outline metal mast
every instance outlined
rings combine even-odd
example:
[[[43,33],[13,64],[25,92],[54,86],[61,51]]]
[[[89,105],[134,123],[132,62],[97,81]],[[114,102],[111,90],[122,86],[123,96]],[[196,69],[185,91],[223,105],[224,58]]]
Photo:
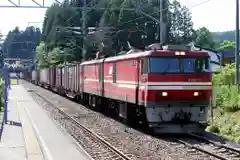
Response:
[[[166,19],[164,19],[164,9],[165,11],[167,6],[168,7],[167,5],[166,7],[166,0],[159,0],[160,7],[159,5],[160,11],[159,10],[160,18],[159,28],[160,27],[159,33],[160,31],[159,35],[160,33],[159,37],[160,36],[159,40],[160,38],[160,43],[165,43],[166,41],[166,39],[167,35],[166,37],[167,32],[166,25]]]
[[[160,18],[159,27],[159,38],[161,44],[163,41],[163,33],[162,26],[163,18],[163,14],[162,9],[163,11],[163,5],[162,0],[159,0],[159,6],[160,4],[159,9],[160,9],[159,14]]]
[[[235,76],[236,80],[236,84],[239,85],[239,0],[236,0],[236,31],[235,40],[236,44],[234,45],[236,45],[235,50],[235,56],[236,72],[236,78]]]
[[[82,15],[82,34],[83,32],[82,38],[83,42],[82,49],[83,60],[85,60],[86,56],[86,47],[85,43],[86,31],[86,7],[85,9],[86,5],[86,0],[83,0],[83,4]]]

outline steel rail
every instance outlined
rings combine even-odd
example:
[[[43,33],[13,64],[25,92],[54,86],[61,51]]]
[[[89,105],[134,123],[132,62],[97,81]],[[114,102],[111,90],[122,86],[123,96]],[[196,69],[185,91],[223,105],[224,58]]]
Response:
[[[221,144],[208,139],[199,135],[191,133],[189,133],[189,135],[195,137],[199,139],[201,139],[216,146],[227,149],[227,150],[231,150],[231,151],[235,152],[240,155],[240,150],[238,149],[236,149],[232,147]]]
[[[90,136],[91,136],[96,139],[101,143],[105,145],[105,147],[106,147],[123,159],[126,160],[131,160],[131,158],[130,158],[113,146],[101,137],[96,134],[92,131],[86,127],[70,116],[64,111],[63,110],[59,108],[54,104],[38,93],[35,92],[36,95],[40,97],[55,108],[56,109],[63,115],[67,118],[69,119],[76,124],[82,129],[88,133],[89,135]],[[77,138],[74,137],[74,135],[71,135],[77,140],[78,142]]]
[[[178,142],[183,144],[188,147],[195,149],[201,152],[209,155],[221,160],[229,160],[232,158],[226,158],[222,156],[207,150],[208,149],[203,149],[202,147],[196,146],[195,145],[188,142],[187,141],[178,139],[178,138],[173,137],[171,138]],[[188,135],[195,138],[199,140],[202,140],[208,143],[212,144],[216,147],[227,149],[229,151],[235,152],[239,155],[236,155],[236,157],[240,155],[240,153],[240,150],[220,144],[217,143],[211,140],[209,140],[204,137],[202,137],[198,135],[191,133],[188,134]]]

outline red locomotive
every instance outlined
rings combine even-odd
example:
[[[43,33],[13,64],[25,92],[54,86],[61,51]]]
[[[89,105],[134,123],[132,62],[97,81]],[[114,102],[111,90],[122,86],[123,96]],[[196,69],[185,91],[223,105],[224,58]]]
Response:
[[[153,48],[143,51],[130,52],[125,54],[112,57],[97,59],[74,64],[66,67],[46,69],[40,71],[40,84],[44,84],[57,92],[73,97],[86,104],[87,103],[94,107],[104,110],[112,110],[121,117],[131,122],[141,122],[143,123],[158,133],[185,133],[192,132],[199,133],[205,130],[204,124],[207,120],[207,113],[210,100],[212,87],[211,78],[210,58],[207,52],[189,50],[185,47],[179,46],[167,46],[160,48],[152,45]],[[35,83],[37,78],[32,77]]]

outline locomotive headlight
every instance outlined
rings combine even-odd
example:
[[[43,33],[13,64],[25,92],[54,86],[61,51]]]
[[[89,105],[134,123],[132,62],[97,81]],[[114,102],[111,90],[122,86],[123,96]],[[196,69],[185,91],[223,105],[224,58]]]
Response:
[[[185,52],[180,52],[180,55],[185,55]]]
[[[166,92],[162,92],[162,96],[167,96],[169,94]]]
[[[175,55],[185,55],[185,52],[175,52]]]
[[[199,96],[199,92],[194,92],[194,96]]]
[[[180,55],[180,52],[175,52],[175,55]]]

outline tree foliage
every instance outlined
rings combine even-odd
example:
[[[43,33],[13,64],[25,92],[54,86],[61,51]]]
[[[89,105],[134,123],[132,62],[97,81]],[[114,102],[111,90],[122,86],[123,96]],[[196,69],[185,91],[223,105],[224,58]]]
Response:
[[[5,57],[12,58],[21,58],[26,59],[33,58],[35,54],[35,50],[40,40],[41,36],[41,32],[39,28],[31,27],[27,27],[24,31],[20,31],[18,27],[16,27],[16,28],[8,33],[6,38],[3,44],[2,51],[3,52]]]
[[[3,35],[1,31],[0,32],[0,42],[2,39]]]
[[[148,17],[141,13],[143,12],[159,20],[159,0],[99,0],[97,1],[87,0],[87,7],[92,8],[88,10],[86,19],[87,23],[87,27],[95,27],[96,31],[88,31],[85,40],[87,47],[87,53],[86,58],[95,56],[96,52],[100,50],[104,51],[109,55],[115,55],[120,52],[128,49],[127,41],[129,41],[132,46],[136,48],[143,48],[148,45],[154,43],[159,42],[159,23]],[[67,58],[67,61],[80,61],[83,56],[81,51],[83,39],[82,32],[80,28],[82,25],[82,11],[73,7],[83,7],[83,4],[81,0],[64,0],[63,5],[56,4],[52,5],[46,12],[43,25],[42,36],[42,42],[46,45],[45,52],[51,53],[58,48],[63,51],[70,50],[71,52],[67,54],[72,58]],[[182,43],[186,44],[192,41],[194,38],[193,24],[191,20],[191,15],[190,11],[176,0],[170,3],[168,0],[164,0],[163,20],[166,25],[166,37],[167,43]],[[64,59],[60,56],[55,55],[57,63],[63,63]],[[139,6],[140,10],[132,11],[124,10],[124,8],[135,8]],[[66,27],[75,27],[73,30]],[[98,9],[100,8],[107,8],[105,9]]]
[[[234,31],[230,31],[218,32],[212,32],[213,37],[215,41],[225,41],[223,40],[231,41],[235,41],[235,29]]]
[[[45,50],[45,45],[42,41],[36,48],[36,59],[37,69],[40,69],[44,68],[49,67],[47,59],[47,56]]]
[[[196,45],[197,45],[207,48],[212,48],[212,49],[216,47],[216,42],[214,41],[211,33],[206,27],[201,27],[203,28],[199,28],[196,32]]]
[[[234,48],[235,44],[236,43],[226,40],[225,40],[221,42],[219,46],[218,50],[225,50],[230,48]]]

